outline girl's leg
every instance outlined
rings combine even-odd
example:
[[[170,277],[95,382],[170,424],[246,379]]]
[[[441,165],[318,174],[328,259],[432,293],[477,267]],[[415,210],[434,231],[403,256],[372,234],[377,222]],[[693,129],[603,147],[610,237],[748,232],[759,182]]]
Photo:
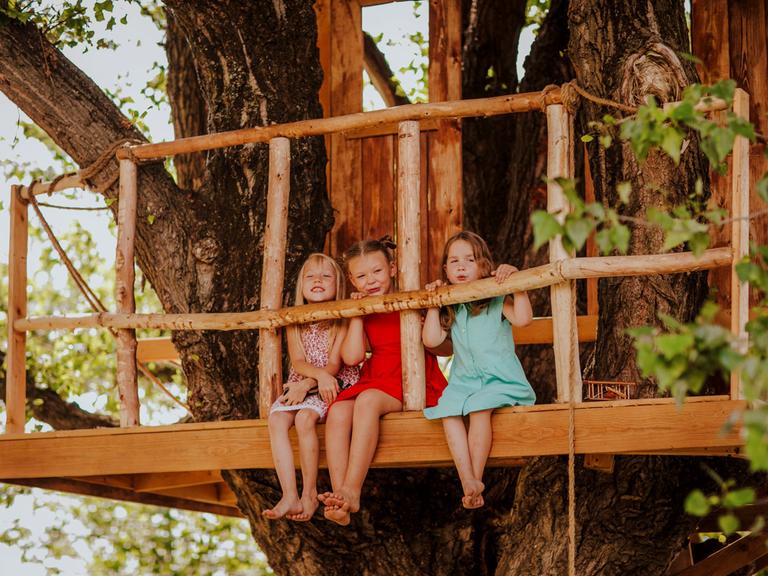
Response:
[[[318,506],[317,493],[317,481],[319,458],[319,444],[317,434],[316,425],[320,417],[319,413],[311,409],[300,409],[296,415],[295,422],[299,444],[299,450],[303,484],[301,497],[302,513],[287,515],[289,519],[299,521],[307,521],[312,517]]]
[[[275,468],[284,495],[274,508],[265,510],[262,514],[269,519],[275,520],[281,518],[287,514],[296,514],[301,512],[301,502],[298,495],[292,448],[288,434],[289,429],[293,425],[296,412],[291,411],[278,411],[270,414],[268,422],[271,446]]]
[[[334,491],[332,498],[327,500],[331,507],[324,512],[326,517],[342,525],[350,523],[350,513],[358,512],[360,505],[360,492],[378,443],[380,418],[385,414],[402,410],[402,403],[388,394],[376,389],[368,389],[358,396],[354,404],[353,423],[348,465],[341,488]]]
[[[345,400],[334,404],[329,408],[325,430],[326,454],[331,482],[333,491],[341,486],[347,469],[349,454],[353,415],[355,400]]]
[[[484,486],[481,481],[475,474],[473,467],[473,461],[470,455],[468,436],[463,417],[459,416],[443,417],[443,426],[448,446],[457,469],[461,482],[464,495],[462,502],[463,506],[467,508],[477,507],[476,497],[482,493]]]
[[[492,410],[486,410],[470,413],[470,420],[468,436],[469,450],[472,463],[473,472],[476,479],[482,481],[484,470],[490,451],[492,443],[492,433],[491,418]],[[482,496],[479,494],[474,503],[480,506],[483,504]]]

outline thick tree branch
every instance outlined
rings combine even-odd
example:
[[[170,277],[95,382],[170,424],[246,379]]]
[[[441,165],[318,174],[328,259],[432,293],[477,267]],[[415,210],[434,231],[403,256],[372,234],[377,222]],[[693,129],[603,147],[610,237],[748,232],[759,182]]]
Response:
[[[28,371],[26,385],[27,406],[35,419],[48,424],[57,430],[84,429],[102,427],[117,427],[120,423],[115,419],[107,415],[100,415],[83,410],[77,403],[64,401],[55,391],[45,388],[39,388],[35,386],[33,374]],[[7,381],[6,371],[0,369],[0,399],[5,400]],[[6,352],[0,351],[0,367],[4,364]]]
[[[409,104],[410,100],[403,92],[400,84],[397,80],[388,63],[384,54],[380,51],[372,37],[366,32],[364,32],[364,67],[372,83],[383,99],[387,107]]]

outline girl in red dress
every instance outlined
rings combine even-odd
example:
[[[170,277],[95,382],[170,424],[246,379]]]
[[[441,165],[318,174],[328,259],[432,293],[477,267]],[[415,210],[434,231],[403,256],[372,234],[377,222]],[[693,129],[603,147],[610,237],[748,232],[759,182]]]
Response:
[[[324,517],[342,525],[350,524],[350,514],[359,511],[361,489],[378,443],[380,418],[385,414],[402,410],[402,376],[399,311],[352,318],[341,347],[341,358],[346,365],[353,366],[365,360],[358,382],[340,393],[328,412],[326,428],[326,452],[333,491],[318,496],[325,505]],[[381,240],[368,240],[356,243],[344,253],[344,262],[351,282],[356,290],[350,298],[359,299],[393,292],[396,269],[391,250],[395,245],[386,237]],[[427,407],[435,405],[447,382],[439,369],[435,356],[427,351],[425,358]],[[365,361],[366,348],[370,350],[370,357]]]

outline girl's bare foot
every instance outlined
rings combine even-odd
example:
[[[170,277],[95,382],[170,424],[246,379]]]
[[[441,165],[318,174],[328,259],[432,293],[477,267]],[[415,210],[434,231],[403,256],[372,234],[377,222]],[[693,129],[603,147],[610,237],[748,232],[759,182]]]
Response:
[[[315,492],[314,494],[302,495],[301,501],[302,511],[297,514],[286,514],[286,518],[294,521],[305,522],[310,520],[314,515],[319,505],[317,494]]]
[[[296,498],[286,498],[285,496],[271,509],[263,510],[263,516],[270,520],[275,520],[280,519],[288,515],[300,514],[302,511],[302,504],[300,500]]]
[[[345,526],[349,524],[351,520],[351,514],[356,513],[359,509],[359,494],[354,494],[343,489],[332,493],[326,493],[324,500],[325,506],[324,517],[340,525]]]
[[[468,482],[463,486],[464,490],[464,495],[462,499],[462,506],[467,509],[473,509],[481,507],[484,505],[484,500],[482,494],[485,485],[479,480],[474,480],[469,482]]]

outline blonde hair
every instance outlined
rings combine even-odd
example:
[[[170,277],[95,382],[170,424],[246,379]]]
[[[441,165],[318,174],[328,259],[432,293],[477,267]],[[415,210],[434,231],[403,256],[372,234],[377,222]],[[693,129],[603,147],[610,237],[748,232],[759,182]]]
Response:
[[[441,273],[442,279],[446,284],[450,283],[447,276],[446,269],[450,247],[457,241],[462,240],[466,242],[471,246],[478,269],[479,279],[490,277],[495,265],[488,246],[485,240],[476,233],[469,231],[460,231],[451,236],[445,243],[441,263]],[[440,320],[443,330],[449,330],[455,319],[455,310],[453,306],[445,306],[440,309]],[[467,303],[470,313],[474,316],[486,309],[492,299],[489,298]]]
[[[307,267],[314,264],[319,264],[326,263],[330,264],[334,271],[336,284],[336,295],[335,300],[343,300],[345,297],[345,281],[342,269],[338,262],[333,258],[325,254],[319,253],[312,253],[307,258],[300,269],[297,276],[294,301],[294,306],[300,306],[306,304],[303,293],[303,287],[304,275]],[[306,352],[302,342],[300,329],[302,325],[294,325],[288,326],[287,333],[287,338],[293,339],[306,358]],[[334,319],[330,321],[329,342],[329,352],[332,348],[337,334],[343,319]]]

